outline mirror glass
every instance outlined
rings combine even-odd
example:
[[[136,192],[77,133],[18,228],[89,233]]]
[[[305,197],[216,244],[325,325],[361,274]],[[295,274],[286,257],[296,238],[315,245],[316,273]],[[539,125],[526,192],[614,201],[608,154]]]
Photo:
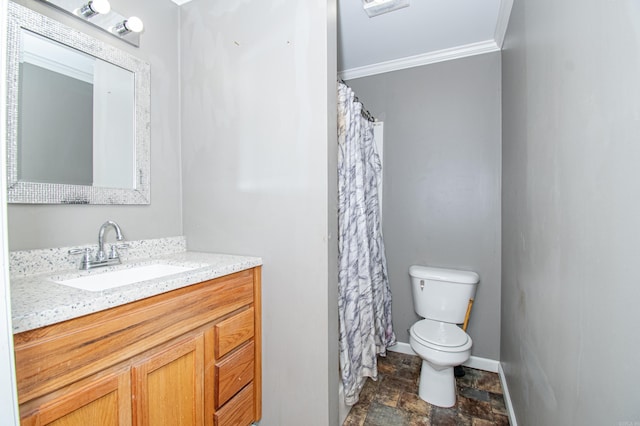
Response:
[[[135,185],[134,176],[135,137],[134,126],[134,76],[132,72],[23,29],[21,33],[23,43],[22,56],[19,67],[19,107],[17,140],[18,154],[18,181],[68,184],[133,189]]]
[[[149,68],[147,64],[122,51],[11,2],[9,12],[9,112],[8,165],[9,201],[24,203],[149,204]]]

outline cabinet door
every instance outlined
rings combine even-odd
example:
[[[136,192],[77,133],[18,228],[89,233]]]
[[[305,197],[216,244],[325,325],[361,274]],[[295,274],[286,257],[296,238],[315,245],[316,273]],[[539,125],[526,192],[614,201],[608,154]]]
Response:
[[[204,417],[203,369],[204,365],[204,336],[200,333],[181,340],[171,345],[152,352],[142,361],[132,368],[133,402],[134,425],[164,426],[180,426],[202,425]]]
[[[124,372],[110,374],[105,377],[90,382],[85,385],[77,386],[68,392],[62,391],[60,395],[51,400],[40,405],[30,413],[25,415],[20,421],[23,426],[35,425],[68,426],[80,426],[95,425],[108,426],[131,425],[131,408],[130,375],[128,370]]]

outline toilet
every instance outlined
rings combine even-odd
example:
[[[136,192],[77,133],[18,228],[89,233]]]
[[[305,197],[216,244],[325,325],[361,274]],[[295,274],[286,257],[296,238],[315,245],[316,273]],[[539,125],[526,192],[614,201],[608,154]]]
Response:
[[[419,385],[419,397],[431,404],[442,407],[453,407],[456,401],[453,367],[466,362],[471,355],[472,339],[457,324],[463,324],[469,302],[474,297],[479,278],[479,274],[473,272],[414,265],[409,268],[415,312],[423,319],[412,325],[409,331],[411,348],[422,358],[422,362]]]

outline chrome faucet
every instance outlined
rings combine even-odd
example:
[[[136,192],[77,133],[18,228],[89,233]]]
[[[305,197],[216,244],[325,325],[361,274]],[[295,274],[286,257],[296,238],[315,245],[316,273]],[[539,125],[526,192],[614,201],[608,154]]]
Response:
[[[79,267],[83,270],[87,270],[98,267],[113,265],[121,263],[120,257],[117,250],[119,248],[125,248],[129,246],[126,244],[113,244],[108,255],[105,251],[105,234],[108,228],[112,227],[115,231],[117,241],[122,241],[124,238],[121,230],[118,224],[110,220],[102,224],[99,230],[98,239],[98,249],[93,259],[92,258],[92,250],[89,248],[69,250],[69,254],[82,254],[83,256]]]
[[[95,260],[99,262],[107,259],[104,249],[104,235],[108,227],[113,227],[116,233],[116,237],[117,241],[122,241],[124,238],[122,234],[121,230],[118,224],[113,221],[109,220],[102,224],[99,230],[98,239],[98,252],[96,253]]]

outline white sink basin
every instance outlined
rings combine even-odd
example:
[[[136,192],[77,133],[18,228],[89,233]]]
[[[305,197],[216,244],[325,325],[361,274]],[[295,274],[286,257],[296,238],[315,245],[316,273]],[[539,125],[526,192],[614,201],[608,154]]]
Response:
[[[64,279],[53,279],[54,282],[84,290],[93,291],[101,291],[140,282],[168,276],[177,274],[198,268],[198,266],[182,266],[167,264],[149,264],[120,270],[104,272],[95,272],[89,275],[76,278]]]

